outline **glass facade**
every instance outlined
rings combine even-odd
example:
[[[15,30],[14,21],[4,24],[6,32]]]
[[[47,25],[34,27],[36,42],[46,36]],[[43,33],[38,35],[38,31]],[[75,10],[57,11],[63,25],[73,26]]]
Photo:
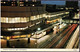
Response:
[[[27,17],[1,17],[1,22],[4,23],[24,23],[29,21],[29,18]]]
[[[36,20],[41,18],[46,17],[46,14],[39,14],[41,15],[32,16],[31,15],[30,20]]]

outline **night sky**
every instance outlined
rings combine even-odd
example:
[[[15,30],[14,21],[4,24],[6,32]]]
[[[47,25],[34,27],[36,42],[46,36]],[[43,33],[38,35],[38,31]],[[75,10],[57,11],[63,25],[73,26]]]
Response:
[[[78,1],[78,5],[80,8],[80,1]]]
[[[41,1],[42,4],[47,4],[58,5],[65,5],[66,3],[66,1]]]

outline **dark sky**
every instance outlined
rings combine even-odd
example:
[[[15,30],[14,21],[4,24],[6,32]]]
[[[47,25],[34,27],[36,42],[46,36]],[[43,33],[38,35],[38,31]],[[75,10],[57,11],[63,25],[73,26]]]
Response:
[[[80,1],[78,1],[78,5],[80,8]]]
[[[55,5],[53,4],[60,5],[65,5],[66,3],[66,1],[41,1],[42,4],[52,4]]]

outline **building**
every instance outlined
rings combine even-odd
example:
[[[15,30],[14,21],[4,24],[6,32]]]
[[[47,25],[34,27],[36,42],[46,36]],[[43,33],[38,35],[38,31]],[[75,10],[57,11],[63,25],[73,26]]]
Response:
[[[41,28],[42,26],[42,29],[46,27],[45,26],[47,27],[51,24],[49,23],[53,24],[54,22],[58,22],[62,19],[61,18],[63,16],[65,15],[68,16],[69,12],[65,11],[53,13],[50,13],[46,12],[45,8],[46,10],[46,6],[39,3],[41,3],[41,2],[36,0],[35,2],[31,1],[27,1],[27,4],[25,0],[24,1],[22,0],[23,1],[19,0],[11,0],[5,1],[7,0],[2,0],[1,5],[2,3],[1,10],[1,35],[4,36],[15,36],[19,35],[17,36],[22,35],[27,35],[37,31],[37,28]],[[9,2],[10,5],[8,5]],[[60,16],[61,16],[61,17],[58,17]],[[21,3],[23,4],[20,4]]]
[[[31,34],[33,30],[34,32],[34,29],[40,26],[37,26],[34,28],[33,26],[37,25],[41,23],[42,23],[43,20],[44,22],[46,14],[45,7],[45,6],[40,4],[40,1],[37,2],[36,0],[34,1],[27,1],[26,5],[25,4],[26,1],[23,1],[19,0],[21,1],[13,0],[7,0],[9,1],[4,0],[6,1],[2,0],[1,3],[2,4],[1,9],[1,29],[2,27],[1,31],[1,35],[7,36],[20,35],[29,34],[29,31]]]
[[[1,5],[4,6],[34,6],[34,3],[36,7],[37,6],[41,5],[41,2],[38,0],[1,0]]]
[[[73,10],[77,10],[79,8],[78,5],[78,1],[66,1],[66,9]],[[75,4],[74,5],[74,3],[75,3]]]

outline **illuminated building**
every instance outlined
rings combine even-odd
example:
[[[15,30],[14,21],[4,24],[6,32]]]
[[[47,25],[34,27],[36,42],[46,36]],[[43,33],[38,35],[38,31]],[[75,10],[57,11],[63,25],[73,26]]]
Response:
[[[1,29],[2,27],[1,32],[2,30],[1,35],[7,35],[5,36],[11,35],[15,35],[13,34],[18,35],[20,35],[29,33],[29,31],[30,30],[32,30],[30,28],[36,25],[41,23],[41,22],[45,20],[46,13],[45,8],[45,6],[40,4],[40,1],[32,0],[33,1],[23,0],[2,0],[1,3],[2,4],[1,9]],[[37,28],[36,26],[34,29]],[[16,33],[19,32],[21,33]],[[30,29],[28,30],[26,29]]]

